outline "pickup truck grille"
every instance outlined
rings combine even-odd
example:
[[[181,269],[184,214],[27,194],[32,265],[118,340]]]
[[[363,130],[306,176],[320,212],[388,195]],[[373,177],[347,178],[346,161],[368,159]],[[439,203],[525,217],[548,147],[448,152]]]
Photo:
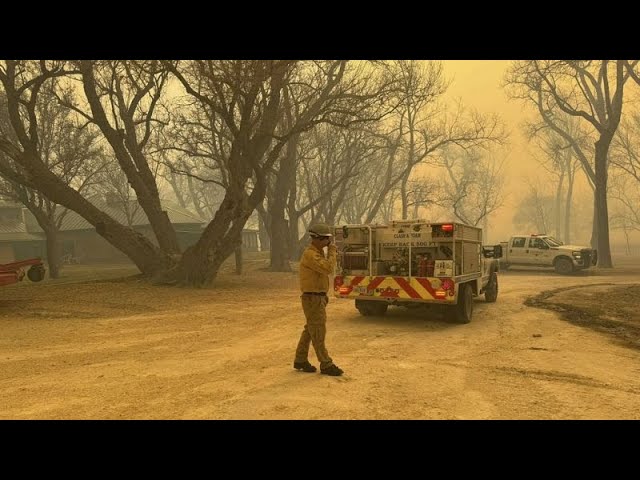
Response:
[[[589,249],[582,249],[581,252],[581,256],[583,263],[584,266],[587,267],[591,266],[592,264],[595,265],[597,261],[597,255],[595,250]]]

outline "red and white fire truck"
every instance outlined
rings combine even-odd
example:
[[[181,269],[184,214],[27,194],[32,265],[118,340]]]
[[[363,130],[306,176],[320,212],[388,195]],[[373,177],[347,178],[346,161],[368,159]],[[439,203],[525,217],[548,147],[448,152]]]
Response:
[[[498,294],[498,259],[502,254],[502,247],[498,245],[487,247],[482,247],[482,229],[455,222],[441,222],[433,223],[421,220],[402,220],[384,224],[354,224],[333,227],[338,254],[338,262],[334,283],[334,297],[346,299],[355,299],[355,306],[362,315],[383,315],[391,305],[414,307],[424,304],[433,304],[447,307],[457,323],[467,323],[471,321],[473,310],[473,297],[484,294],[486,302],[496,302]]]

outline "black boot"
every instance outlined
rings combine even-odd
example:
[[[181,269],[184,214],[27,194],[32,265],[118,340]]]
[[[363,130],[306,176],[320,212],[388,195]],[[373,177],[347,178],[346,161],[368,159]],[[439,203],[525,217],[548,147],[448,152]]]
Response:
[[[332,376],[340,376],[344,373],[343,370],[334,364],[333,364],[328,367],[324,368],[321,367],[321,373],[324,374]]]
[[[298,370],[302,370],[303,372],[312,373],[317,371],[316,367],[310,364],[310,362],[306,361],[304,362],[294,362],[293,367]]]

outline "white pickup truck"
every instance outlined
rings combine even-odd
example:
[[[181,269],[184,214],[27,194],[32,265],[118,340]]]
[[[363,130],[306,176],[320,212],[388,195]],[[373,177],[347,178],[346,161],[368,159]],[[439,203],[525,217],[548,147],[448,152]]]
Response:
[[[513,265],[548,267],[553,267],[558,274],[569,274],[577,270],[589,268],[597,263],[597,251],[587,246],[571,245],[565,245],[551,236],[544,234],[533,234],[529,235],[513,235],[508,242],[501,242],[504,257],[500,259],[500,267],[506,270]]]

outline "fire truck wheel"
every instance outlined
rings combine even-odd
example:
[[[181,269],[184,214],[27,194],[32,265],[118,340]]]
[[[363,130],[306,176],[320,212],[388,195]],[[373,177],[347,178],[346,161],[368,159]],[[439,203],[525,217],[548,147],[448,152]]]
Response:
[[[485,301],[491,303],[496,302],[498,295],[498,277],[496,272],[492,272],[490,281],[485,291]]]
[[[45,269],[43,265],[32,265],[27,272],[27,275],[30,280],[34,282],[38,282],[43,280],[45,276]]]
[[[455,322],[463,324],[470,323],[472,317],[473,307],[473,295],[471,286],[468,284],[462,284],[458,294],[458,301],[454,308],[455,308]]]
[[[378,301],[372,301],[356,300],[355,305],[361,315],[366,316],[380,316],[385,314],[388,308],[388,304],[384,302]]]

